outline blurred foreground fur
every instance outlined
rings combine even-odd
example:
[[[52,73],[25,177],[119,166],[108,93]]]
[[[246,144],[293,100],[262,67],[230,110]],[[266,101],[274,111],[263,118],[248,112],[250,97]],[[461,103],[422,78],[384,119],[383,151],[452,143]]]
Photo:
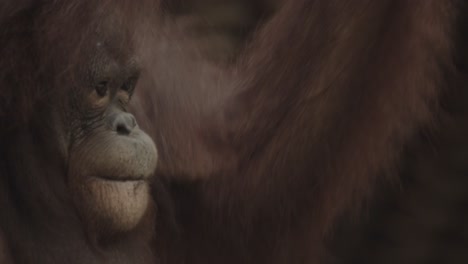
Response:
[[[439,128],[429,134],[422,135],[424,139],[414,143],[404,158],[404,165],[401,170],[401,181],[390,186],[380,186],[375,197],[369,202],[369,206],[359,220],[347,218],[343,219],[334,234],[330,247],[334,259],[333,263],[386,264],[399,263],[403,264],[424,263],[463,264],[468,263],[468,85],[461,83],[460,88],[447,94],[443,102],[444,110],[440,118]],[[186,16],[200,17],[207,23],[197,23],[196,29],[190,28],[193,32],[192,37],[204,39],[200,48],[207,52],[206,56],[219,62],[229,61],[248,36],[244,35],[240,36],[231,28],[242,28],[242,32],[249,32],[266,17],[246,10],[251,9],[252,2],[233,1],[227,4],[223,2],[213,3],[209,0],[201,1],[188,1],[183,5],[178,5],[176,10],[184,9],[183,16],[178,12],[173,13],[177,19],[184,20]],[[459,66],[468,79],[468,48],[458,55]],[[269,6],[262,6],[267,14],[273,10],[274,3]],[[228,27],[221,20],[226,17],[232,18]],[[468,43],[468,27],[461,37]],[[219,50],[219,39],[229,43]],[[205,35],[212,36],[205,42]],[[217,8],[218,4],[224,8]]]

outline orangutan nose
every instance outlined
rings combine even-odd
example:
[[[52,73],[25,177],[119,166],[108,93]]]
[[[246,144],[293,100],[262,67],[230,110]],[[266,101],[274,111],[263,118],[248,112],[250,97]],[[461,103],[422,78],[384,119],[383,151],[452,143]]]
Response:
[[[114,114],[111,118],[111,126],[112,130],[117,132],[118,134],[123,135],[129,135],[136,126],[137,124],[135,119],[133,115],[129,113],[124,112],[120,112],[122,113]]]

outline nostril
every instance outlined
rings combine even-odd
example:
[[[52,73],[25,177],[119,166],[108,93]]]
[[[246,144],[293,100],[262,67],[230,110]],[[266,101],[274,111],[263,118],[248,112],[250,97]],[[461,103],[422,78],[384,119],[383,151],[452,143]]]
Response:
[[[116,128],[116,132],[119,134],[124,135],[129,135],[131,131],[131,128],[127,125],[123,123],[118,123],[120,124],[117,124]]]
[[[136,126],[136,121],[132,114],[126,113],[120,113],[118,114],[113,116],[112,119],[112,127],[114,131],[121,135],[129,135]]]

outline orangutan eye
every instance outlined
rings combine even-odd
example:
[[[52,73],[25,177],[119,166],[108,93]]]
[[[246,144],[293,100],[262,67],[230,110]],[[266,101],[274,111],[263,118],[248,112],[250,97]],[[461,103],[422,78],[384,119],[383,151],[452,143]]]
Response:
[[[122,86],[121,89],[126,92],[130,94],[132,93],[135,87],[138,80],[138,78],[137,76],[129,78]]]
[[[108,91],[108,82],[106,81],[102,81],[95,86],[95,90],[97,94],[101,97],[103,97],[107,95]]]

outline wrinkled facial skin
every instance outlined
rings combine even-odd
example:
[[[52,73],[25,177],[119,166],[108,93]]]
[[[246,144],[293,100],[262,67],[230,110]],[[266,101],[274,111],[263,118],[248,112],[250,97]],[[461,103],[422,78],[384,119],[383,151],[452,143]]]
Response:
[[[139,72],[134,59],[120,52],[113,51],[105,42],[97,42],[94,47],[96,51],[88,59],[78,83],[70,94],[70,110],[68,114],[70,141],[68,153],[68,182],[76,206],[81,216],[86,223],[97,229],[112,233],[129,231],[136,227],[147,211],[150,199],[149,188],[149,179],[155,170],[157,161],[157,151],[152,139],[144,132],[140,130],[134,116],[127,111],[127,107],[138,80]]]

